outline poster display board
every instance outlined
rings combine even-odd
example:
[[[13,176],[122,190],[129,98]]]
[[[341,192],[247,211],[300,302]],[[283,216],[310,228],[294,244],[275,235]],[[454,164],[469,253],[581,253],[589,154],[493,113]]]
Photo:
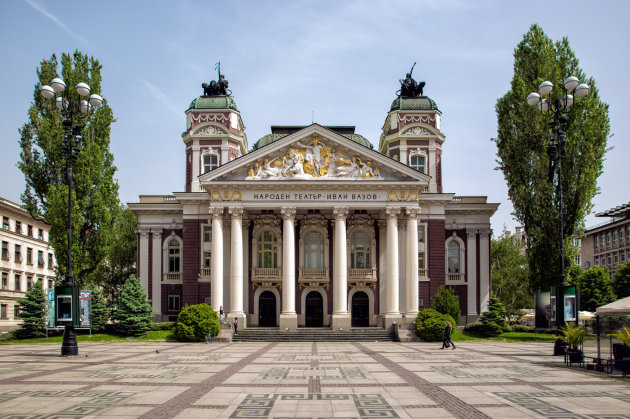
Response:
[[[80,303],[80,320],[79,327],[91,328],[91,292],[88,290],[81,290],[79,299]]]
[[[535,295],[535,328],[545,329],[550,327],[551,305],[551,292],[540,292]]]
[[[49,328],[56,328],[55,315],[55,293],[54,289],[46,289],[46,326]]]
[[[79,310],[80,318],[74,322],[76,328],[91,328],[91,291],[87,290],[79,290]],[[46,292],[46,328],[55,328],[63,326],[64,322],[58,322],[56,317],[60,314],[56,312],[56,296],[55,289],[48,289]]]

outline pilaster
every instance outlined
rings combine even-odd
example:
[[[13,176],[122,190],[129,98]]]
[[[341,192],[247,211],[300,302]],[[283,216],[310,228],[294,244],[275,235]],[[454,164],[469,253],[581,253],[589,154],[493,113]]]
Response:
[[[467,241],[466,245],[467,253],[467,266],[466,270],[467,286],[467,322],[472,322],[477,320],[479,314],[477,310],[477,244],[477,229],[467,230]]]
[[[154,317],[161,316],[162,312],[161,301],[162,264],[162,228],[151,228],[152,238],[152,294],[150,297],[152,301],[152,312]]]
[[[295,310],[295,301],[296,297],[295,290],[295,221],[296,209],[293,207],[283,207],[281,210],[283,221],[283,242],[282,251],[283,255],[282,276],[282,308],[279,321],[279,325],[281,329],[297,330],[297,314]]]
[[[346,220],[350,210],[346,207],[336,207],[333,209],[334,223],[333,276],[333,309],[331,326],[333,330],[337,330],[341,329],[348,330],[351,326],[351,320],[347,305],[347,243]]]
[[[148,275],[149,259],[149,234],[150,230],[145,228],[141,228],[136,231],[140,235],[139,242],[139,255],[140,259],[139,268],[139,279],[148,296],[148,283],[149,279]]]
[[[414,323],[418,313],[418,224],[418,217],[421,211],[419,207],[411,207],[406,208],[407,220],[407,241],[406,245],[407,249],[406,278],[407,278],[406,305],[405,317],[407,325]]]
[[[398,262],[399,258],[398,249],[398,219],[401,209],[397,207],[390,207],[386,209],[387,221],[387,275],[386,279],[387,285],[385,302],[386,306],[384,318],[385,324],[385,328],[389,328],[395,323],[401,323],[402,317],[399,308],[398,298],[399,292],[399,275]]]
[[[231,242],[230,253],[231,257],[230,282],[230,294],[231,300],[229,317],[231,322],[235,317],[239,318],[239,327],[246,327],[245,320],[245,315],[243,309],[243,236],[242,227],[243,207],[229,207],[228,212],[231,216]]]

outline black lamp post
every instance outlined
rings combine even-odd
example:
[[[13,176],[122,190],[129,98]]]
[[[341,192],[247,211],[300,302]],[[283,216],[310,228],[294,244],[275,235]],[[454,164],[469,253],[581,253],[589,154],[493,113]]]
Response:
[[[102,98],[96,94],[90,95],[90,87],[84,82],[77,83],[76,90],[79,96],[78,100],[70,95],[66,90],[66,84],[62,79],[56,78],[51,81],[51,86],[45,85],[40,87],[40,94],[47,99],[54,99],[56,107],[63,118],[62,124],[66,133],[64,140],[64,149],[67,159],[68,209],[67,232],[68,238],[67,261],[67,270],[65,278],[64,289],[70,294],[62,296],[56,295],[56,318],[59,323],[65,323],[64,332],[61,350],[61,356],[78,356],[78,348],[74,326],[78,316],[78,292],[73,275],[72,252],[72,196],[73,182],[72,165],[76,160],[83,142],[81,133],[92,109],[102,106]],[[85,100],[80,98],[90,96]]]
[[[589,85],[580,82],[577,77],[572,76],[565,79],[561,96],[552,98],[551,93],[554,84],[546,80],[539,85],[538,92],[529,94],[526,101],[529,105],[538,107],[542,115],[549,119],[550,132],[549,137],[551,143],[546,150],[549,157],[549,165],[548,182],[553,184],[556,171],[558,175],[556,195],[558,202],[559,214],[560,282],[556,290],[556,322],[558,327],[565,326],[564,307],[564,290],[566,285],[564,244],[562,178],[562,160],[566,155],[566,130],[568,126],[567,114],[572,110],[574,97],[583,97],[588,93]]]

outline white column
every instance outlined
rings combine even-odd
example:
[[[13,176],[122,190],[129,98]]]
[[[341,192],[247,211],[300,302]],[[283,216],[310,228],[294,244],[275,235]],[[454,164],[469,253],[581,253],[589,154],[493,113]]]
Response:
[[[244,321],[245,317],[243,309],[243,241],[242,224],[243,208],[239,207],[230,207],[228,211],[231,216],[231,245],[230,293],[230,318],[239,317],[239,327],[245,327]]]
[[[248,283],[248,275],[243,275],[242,278],[243,298],[243,309],[244,313],[249,313],[249,302]],[[245,245],[243,248],[243,272],[249,272],[250,267],[249,265],[250,261],[249,252],[249,246]],[[242,243],[248,243],[249,236],[248,232],[250,221],[248,220],[242,220]],[[248,327],[244,319],[242,327]]]
[[[139,249],[139,277],[140,281],[146,292],[149,297],[148,292],[148,284],[149,278],[148,274],[149,260],[149,236],[149,229],[139,229],[136,231],[140,234]]]
[[[295,219],[296,209],[291,207],[282,207],[281,212],[283,219],[283,242],[282,251],[283,255],[282,270],[282,308],[280,316],[280,329],[297,330],[297,314],[295,310]]]
[[[394,323],[399,322],[402,318],[399,309],[399,302],[398,304],[399,293],[398,240],[398,219],[401,209],[396,207],[391,207],[386,209],[387,221],[387,274],[386,278],[387,286],[386,292],[385,327],[388,328]]]
[[[467,230],[467,241],[466,245],[467,253],[467,260],[468,262],[466,270],[467,284],[467,322],[473,322],[478,318],[477,305],[477,275],[476,273],[477,267],[476,238],[477,230]]]
[[[347,259],[348,261],[347,250],[346,219],[349,212],[348,207],[337,207],[333,209],[334,221],[334,237],[333,260],[333,309],[331,326],[333,330],[349,329],[351,325],[347,302]]]
[[[211,304],[213,308],[217,313],[223,304],[223,207],[210,207],[209,211],[212,216],[212,243],[211,276]]]
[[[491,229],[480,230],[479,252],[480,292],[480,312],[487,311],[489,302],[490,288],[490,262],[489,258],[490,250],[490,239]]]
[[[191,148],[192,150],[192,181],[191,192],[197,192],[201,191],[198,178],[201,174],[200,151],[200,147],[197,140],[193,140],[193,144]]]
[[[418,312],[418,258],[418,217],[420,213],[420,208],[416,207],[406,208],[407,220],[407,255],[406,274],[407,278],[406,305],[406,309],[405,316],[407,320],[407,324],[412,324],[416,319]]]
[[[152,294],[150,297],[152,301],[152,311],[154,315],[161,316],[161,300],[162,302],[161,293],[162,265],[162,228],[155,229],[151,229],[152,235]]]

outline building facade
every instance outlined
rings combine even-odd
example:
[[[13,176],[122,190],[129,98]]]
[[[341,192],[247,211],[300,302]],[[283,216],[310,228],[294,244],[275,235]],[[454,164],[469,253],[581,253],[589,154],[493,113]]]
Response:
[[[19,205],[8,200],[0,198],[0,215],[2,219],[2,227],[0,231],[0,238],[2,246],[2,253],[0,263],[1,282],[0,287],[0,331],[7,331],[16,329],[20,324],[18,299],[24,298],[26,291],[30,289],[33,283],[40,280],[44,289],[54,288],[55,282],[55,255],[49,244],[49,232],[50,226],[42,220],[32,218],[29,213]]]
[[[581,239],[580,254],[580,258],[581,266],[587,269],[592,266],[599,266],[607,268],[612,278],[619,265],[630,261],[630,202],[605,211],[596,214],[597,217],[609,217],[609,221],[596,225],[585,230],[584,235]]]
[[[257,141],[249,151],[244,125],[234,100],[228,95],[208,95],[195,98],[186,112],[187,123],[183,138],[186,167],[184,191],[162,196],[140,196],[139,202],[128,205],[138,218],[138,275],[149,296],[156,319],[173,321],[184,304],[210,303],[216,311],[222,306],[230,319],[237,317],[240,325],[294,329],[298,327],[329,327],[334,329],[373,326],[390,327],[394,323],[412,325],[420,309],[430,307],[431,299],[441,285],[452,286],[458,296],[463,315],[459,322],[474,321],[487,307],[490,291],[490,218],[498,207],[482,196],[459,196],[443,190],[441,113],[433,100],[421,93],[412,97],[397,97],[386,114],[378,151],[351,126],[271,126],[271,132]]]

